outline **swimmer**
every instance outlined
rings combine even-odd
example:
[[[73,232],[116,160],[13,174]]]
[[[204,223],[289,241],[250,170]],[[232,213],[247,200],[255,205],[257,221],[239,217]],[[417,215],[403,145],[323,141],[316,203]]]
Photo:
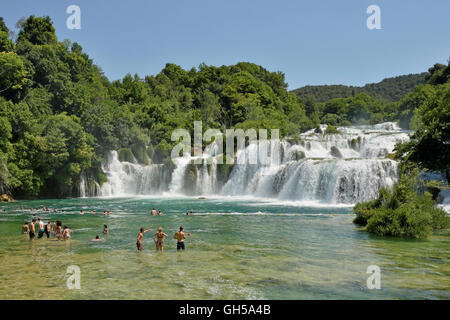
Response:
[[[109,234],[109,231],[107,225],[106,224],[104,225],[103,234]]]
[[[177,239],[177,251],[181,249],[181,250],[185,250],[185,247],[184,242],[187,237],[191,235],[191,234],[189,231],[187,235],[186,235],[183,230],[185,228],[182,226],[180,226],[179,231],[176,232],[174,236],[175,239]]]
[[[29,230],[28,222],[25,222],[23,226],[22,227],[22,233],[24,234],[28,234]]]
[[[157,232],[153,237],[154,241],[155,239],[156,247],[156,251],[160,250],[162,253],[164,249],[163,244],[164,238],[165,240],[168,236],[168,235],[164,233],[162,227],[159,227]]]
[[[157,213],[155,208],[154,207],[151,211],[151,215],[154,216],[156,216]]]
[[[80,215],[84,215],[84,211],[82,209],[79,213]]]
[[[138,251],[142,251],[143,249],[142,245],[142,241],[144,233],[145,233],[152,230],[152,229],[143,230],[145,229],[142,227],[141,226],[137,239],[136,246],[137,244],[137,249]]]
[[[158,216],[162,216],[163,214],[161,210],[158,211]]]
[[[93,239],[90,241],[95,242],[100,242],[105,240],[101,239],[100,239],[98,235]]]

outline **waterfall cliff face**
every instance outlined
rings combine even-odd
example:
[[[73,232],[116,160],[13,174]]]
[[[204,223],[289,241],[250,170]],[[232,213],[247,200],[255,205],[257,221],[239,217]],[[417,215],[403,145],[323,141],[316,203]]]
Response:
[[[152,194],[159,193],[167,189],[167,173],[162,164],[153,164],[145,166],[138,164],[127,162],[119,162],[117,151],[111,151],[106,160],[102,165],[102,169],[107,177],[107,181],[102,186],[100,192],[100,196],[115,196]]]
[[[103,164],[103,170],[109,180],[98,190],[98,195],[106,196],[172,194],[198,195],[251,196],[293,201],[312,201],[329,204],[345,203],[350,204],[375,198],[380,188],[384,186],[390,187],[397,181],[397,163],[385,157],[393,151],[396,142],[408,139],[408,134],[398,128],[395,123],[385,123],[371,126],[338,127],[340,134],[331,134],[317,133],[313,130],[301,134],[295,140],[291,139],[257,142],[252,142],[243,150],[239,150],[234,157],[235,164],[218,164],[218,146],[214,143],[204,149],[201,165],[193,163],[196,158],[187,156],[174,160],[175,168],[170,169],[161,164],[142,165],[126,162],[120,162],[116,151],[112,151]],[[264,161],[260,160],[261,150],[267,155]],[[321,131],[325,132],[326,126],[321,126]]]
[[[402,131],[391,122],[374,126],[351,127],[339,128],[340,134],[328,134],[316,133],[312,130],[300,135],[300,141],[294,144],[286,142],[266,142],[271,153],[269,164],[250,164],[248,160],[252,154],[256,154],[258,147],[257,143],[252,144],[243,151],[237,153],[237,158],[244,157],[246,163],[235,165],[229,179],[221,192],[227,195],[251,195],[297,201],[315,201],[325,203],[346,203],[350,204],[375,198],[378,194],[379,189],[384,186],[391,187],[397,180],[397,163],[385,157],[392,151],[397,141],[409,139],[407,133]],[[327,127],[321,126],[323,132]]]

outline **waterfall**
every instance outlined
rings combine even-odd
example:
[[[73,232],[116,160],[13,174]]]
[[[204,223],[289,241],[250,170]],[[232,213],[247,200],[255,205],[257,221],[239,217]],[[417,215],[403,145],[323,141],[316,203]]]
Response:
[[[165,180],[166,176],[161,164],[153,164],[145,166],[143,165],[127,162],[120,162],[119,160],[117,151],[111,151],[108,155],[102,166],[103,171],[107,177],[107,182],[103,183],[100,192],[101,196],[114,196],[137,195],[144,195],[157,194],[164,190],[166,186]]]
[[[175,166],[169,169],[163,164],[142,165],[128,162],[119,162],[117,151],[111,151],[103,163],[102,168],[108,179],[97,193],[104,196],[139,195],[161,194],[168,191],[172,194],[240,196],[244,195],[293,201],[313,201],[330,204],[342,203],[351,204],[376,198],[381,187],[392,187],[398,178],[397,162],[387,158],[398,141],[408,139],[408,132],[402,130],[394,123],[389,122],[371,126],[360,126],[338,127],[340,134],[331,134],[317,133],[311,130],[289,139],[269,141],[251,142],[246,148],[237,152],[234,157],[236,164],[232,165],[217,164],[219,153],[219,145],[214,142],[206,147],[201,158],[188,155],[172,160]],[[89,195],[91,191],[87,191],[86,178],[83,176],[80,182],[80,195]],[[260,156],[263,151],[267,156],[264,162]],[[322,132],[326,130],[326,125],[321,125]]]
[[[172,175],[172,180],[169,186],[169,191],[172,193],[182,193],[184,185],[184,178],[187,166],[191,162],[191,158],[186,156],[183,156],[178,158],[174,160],[176,167]]]
[[[80,175],[80,182],[79,189],[80,197],[83,198],[90,196],[97,196],[101,194],[101,190],[100,186],[96,180],[90,177],[86,177],[86,175],[84,171],[82,171]]]

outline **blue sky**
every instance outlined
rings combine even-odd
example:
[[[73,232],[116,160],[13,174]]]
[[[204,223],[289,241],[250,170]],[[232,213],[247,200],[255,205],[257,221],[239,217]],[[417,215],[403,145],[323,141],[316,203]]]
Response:
[[[450,56],[450,0],[421,1],[413,0],[339,0],[270,0],[149,0],[145,1],[81,0],[15,0],[2,3],[0,10],[0,16],[4,17],[8,27],[12,29],[19,18],[33,14],[38,16],[48,15],[52,18],[60,42],[67,38],[82,45],[85,50],[103,70],[110,80],[122,78],[126,73],[137,73],[141,76],[158,73],[168,61],[187,69],[198,66],[202,62],[212,65],[227,65],[242,61],[249,61],[259,64],[272,71],[284,71],[290,90],[304,85],[329,84],[361,85],[379,81],[386,77],[425,71],[436,62],[445,63]],[[369,30],[366,26],[366,7],[376,3],[381,9],[381,30]],[[66,26],[67,15],[66,8],[73,3],[81,8],[81,30],[69,30]]]

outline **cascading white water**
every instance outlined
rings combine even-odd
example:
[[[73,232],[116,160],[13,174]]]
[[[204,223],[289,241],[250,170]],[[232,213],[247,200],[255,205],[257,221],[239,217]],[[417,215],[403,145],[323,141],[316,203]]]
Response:
[[[100,195],[101,191],[99,190],[101,189],[99,184],[95,180],[91,179],[87,179],[84,171],[82,171],[80,177],[80,183],[79,187],[80,197],[83,198],[89,196],[96,196]]]
[[[108,181],[103,184],[100,191],[100,195],[105,196],[115,196],[147,194],[152,194],[159,193],[163,190],[165,190],[165,173],[160,164],[153,164],[145,166],[128,162],[119,162],[117,151],[111,151],[108,155],[106,161],[103,163],[102,168],[107,177]]]
[[[108,180],[101,188],[100,195],[118,196],[123,195],[151,195],[169,191],[172,194],[220,195],[233,196],[251,195],[258,197],[267,197],[295,201],[313,201],[332,204],[337,203],[354,203],[375,198],[378,194],[380,188],[384,186],[391,187],[397,179],[397,163],[385,157],[393,151],[396,142],[408,139],[408,133],[402,130],[394,123],[385,123],[372,126],[339,127],[340,134],[329,134],[315,133],[315,129],[301,134],[294,144],[291,140],[255,142],[251,143],[243,150],[238,151],[235,157],[236,163],[226,181],[219,181],[217,158],[220,150],[217,143],[213,143],[206,147],[202,156],[202,164],[191,165],[193,160],[198,158],[187,156],[174,160],[175,169],[171,172],[162,165],[151,164],[146,166],[127,162],[120,162],[116,150],[110,153],[102,166]],[[269,161],[261,161],[257,156],[259,148],[265,148]],[[194,180],[185,179],[189,173]],[[325,132],[326,126],[320,126]]]
[[[184,183],[184,177],[186,170],[186,168],[191,161],[191,158],[187,156],[183,156],[174,160],[176,167],[174,171],[173,170],[172,178],[171,182],[169,186],[169,191],[172,193],[182,193],[182,191]]]
[[[229,179],[221,192],[226,195],[249,195],[297,201],[313,201],[325,203],[354,203],[375,198],[382,186],[392,187],[397,179],[397,162],[384,158],[393,151],[396,142],[408,139],[408,134],[400,129],[392,122],[373,126],[349,127],[338,128],[341,134],[321,134],[311,130],[300,135],[300,143],[292,145],[286,142],[264,142],[271,151],[270,164],[250,164],[249,157],[256,154],[258,149],[258,143],[251,144],[243,151],[238,152],[236,156],[238,164],[235,165]],[[327,126],[321,126],[323,132]]]

